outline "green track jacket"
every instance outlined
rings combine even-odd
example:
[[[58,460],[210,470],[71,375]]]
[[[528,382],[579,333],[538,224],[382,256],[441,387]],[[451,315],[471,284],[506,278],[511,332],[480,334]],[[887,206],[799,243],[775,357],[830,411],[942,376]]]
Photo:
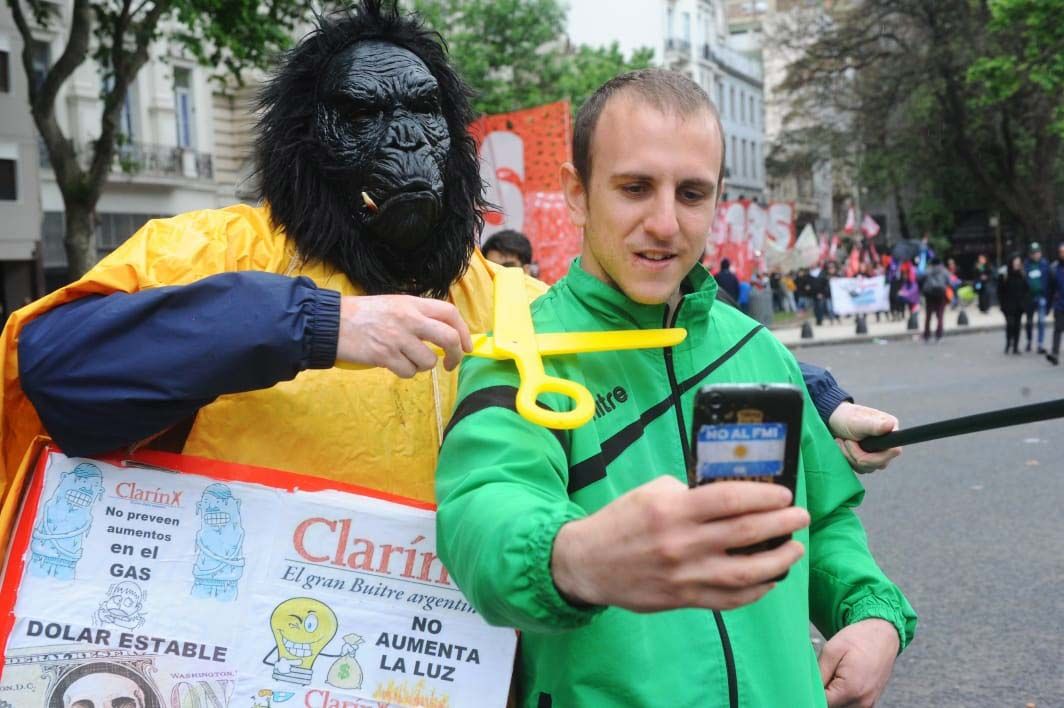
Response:
[[[532,305],[536,332],[611,330],[676,326],[688,328],[687,340],[670,350],[655,349],[562,356],[546,360],[547,372],[586,384],[599,403],[594,420],[574,431],[551,430],[528,423],[513,411],[518,376],[512,363],[467,358],[460,373],[459,402],[446,434],[437,470],[438,552],[468,598],[488,622],[522,630],[518,693],[523,706],[590,707],[824,706],[826,701],[809,633],[810,618],[828,638],[848,624],[876,616],[896,625],[903,649],[913,637],[917,617],[901,592],[878,568],[868,549],[864,530],[854,511],[864,492],[806,394],[796,503],[808,509],[813,523],[796,536],[808,551],[777,587],[755,604],[723,613],[693,608],[640,615],[615,607],[575,608],[560,597],[552,581],[549,565],[553,540],[562,524],[591,514],[623,494],[665,473],[685,481],[694,396],[703,383],[781,382],[804,386],[796,361],[771,333],[733,308],[715,304],[716,282],[700,265],[687,277],[684,297],[673,322],[666,322],[666,306],[640,305],[583,271],[576,261],[567,276]],[[549,395],[540,399],[556,410],[570,410],[567,399]]]

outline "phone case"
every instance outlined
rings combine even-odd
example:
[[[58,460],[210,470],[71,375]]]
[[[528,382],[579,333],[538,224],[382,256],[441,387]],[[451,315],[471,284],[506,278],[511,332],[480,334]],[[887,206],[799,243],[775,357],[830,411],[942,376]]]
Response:
[[[721,384],[702,387],[696,397],[691,438],[692,464],[688,471],[689,486],[729,480],[744,480],[780,484],[795,492],[803,407],[801,389],[789,384]],[[788,540],[790,536],[781,536],[730,552],[749,554],[776,548]]]

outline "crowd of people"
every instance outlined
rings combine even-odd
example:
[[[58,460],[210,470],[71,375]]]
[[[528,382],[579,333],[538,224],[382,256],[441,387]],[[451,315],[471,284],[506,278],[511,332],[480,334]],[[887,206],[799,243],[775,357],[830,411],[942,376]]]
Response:
[[[1039,242],[1030,243],[1027,256],[1015,254],[1005,263],[996,268],[985,254],[979,254],[969,273],[962,274],[954,258],[939,259],[925,237],[918,253],[911,258],[901,259],[889,255],[825,261],[816,267],[785,271],[775,270],[755,272],[747,279],[739,278],[725,257],[715,275],[721,288],[731,295],[744,311],[749,311],[751,292],[761,292],[771,296],[772,313],[793,313],[800,317],[813,317],[818,326],[840,322],[832,297],[831,281],[836,278],[869,278],[883,276],[888,289],[888,309],[874,313],[877,323],[883,316],[892,321],[902,320],[924,312],[923,340],[940,341],[944,333],[944,311],[974,304],[985,315],[997,304],[1006,317],[1006,353],[1020,354],[1020,334],[1026,334],[1024,351],[1041,353],[1053,366],[1059,363],[1060,342],[1064,327],[1064,243],[1060,243],[1057,259],[1051,263],[1044,257]],[[1051,337],[1047,337],[1047,321],[1052,320]]]

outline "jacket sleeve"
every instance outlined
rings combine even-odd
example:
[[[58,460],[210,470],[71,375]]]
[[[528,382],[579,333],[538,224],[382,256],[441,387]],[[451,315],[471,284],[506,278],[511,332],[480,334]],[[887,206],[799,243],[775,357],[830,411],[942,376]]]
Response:
[[[880,569],[871,554],[864,529],[854,510],[863,499],[864,490],[815,411],[811,399],[806,398],[801,453],[806,485],[807,506],[811,516],[808,553],[810,566],[809,587],[810,616],[815,625],[829,638],[843,628],[864,619],[879,618],[892,622],[898,632],[901,650],[912,640],[916,625],[915,612],[901,591]]]
[[[545,428],[528,423],[513,410],[517,379],[512,362],[491,362],[481,359],[466,359],[460,374],[459,403],[444,440],[436,473],[437,519],[437,550],[443,562],[474,607],[491,624],[544,633],[563,631],[586,624],[603,608],[575,608],[558,594],[549,569],[554,538],[563,524],[587,515],[569,500],[567,492],[568,473],[567,454],[560,438]],[[557,411],[560,401],[549,395],[543,398]]]
[[[106,295],[91,295],[56,308],[27,323],[20,336],[18,350],[21,385],[49,433],[67,454],[78,456],[96,454],[148,438],[191,415],[220,395],[270,387],[308,368],[325,368],[334,364],[339,323],[339,292],[317,288],[310,279],[247,271],[208,276],[190,284]]]
[[[853,402],[853,397],[840,387],[830,372],[823,368],[814,365],[798,362],[803,379],[819,415],[826,425],[835,409],[843,402]]]

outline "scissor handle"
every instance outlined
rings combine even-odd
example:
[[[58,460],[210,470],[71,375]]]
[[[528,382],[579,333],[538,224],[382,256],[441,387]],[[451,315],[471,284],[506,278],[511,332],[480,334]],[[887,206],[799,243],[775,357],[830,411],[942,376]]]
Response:
[[[595,408],[593,397],[588,389],[579,383],[566,379],[543,374],[539,376],[522,376],[516,399],[516,411],[530,422],[553,429],[575,429],[585,424],[594,416]],[[546,393],[555,393],[565,396],[574,401],[574,408],[569,411],[554,411],[543,407],[537,403],[538,396]]]

